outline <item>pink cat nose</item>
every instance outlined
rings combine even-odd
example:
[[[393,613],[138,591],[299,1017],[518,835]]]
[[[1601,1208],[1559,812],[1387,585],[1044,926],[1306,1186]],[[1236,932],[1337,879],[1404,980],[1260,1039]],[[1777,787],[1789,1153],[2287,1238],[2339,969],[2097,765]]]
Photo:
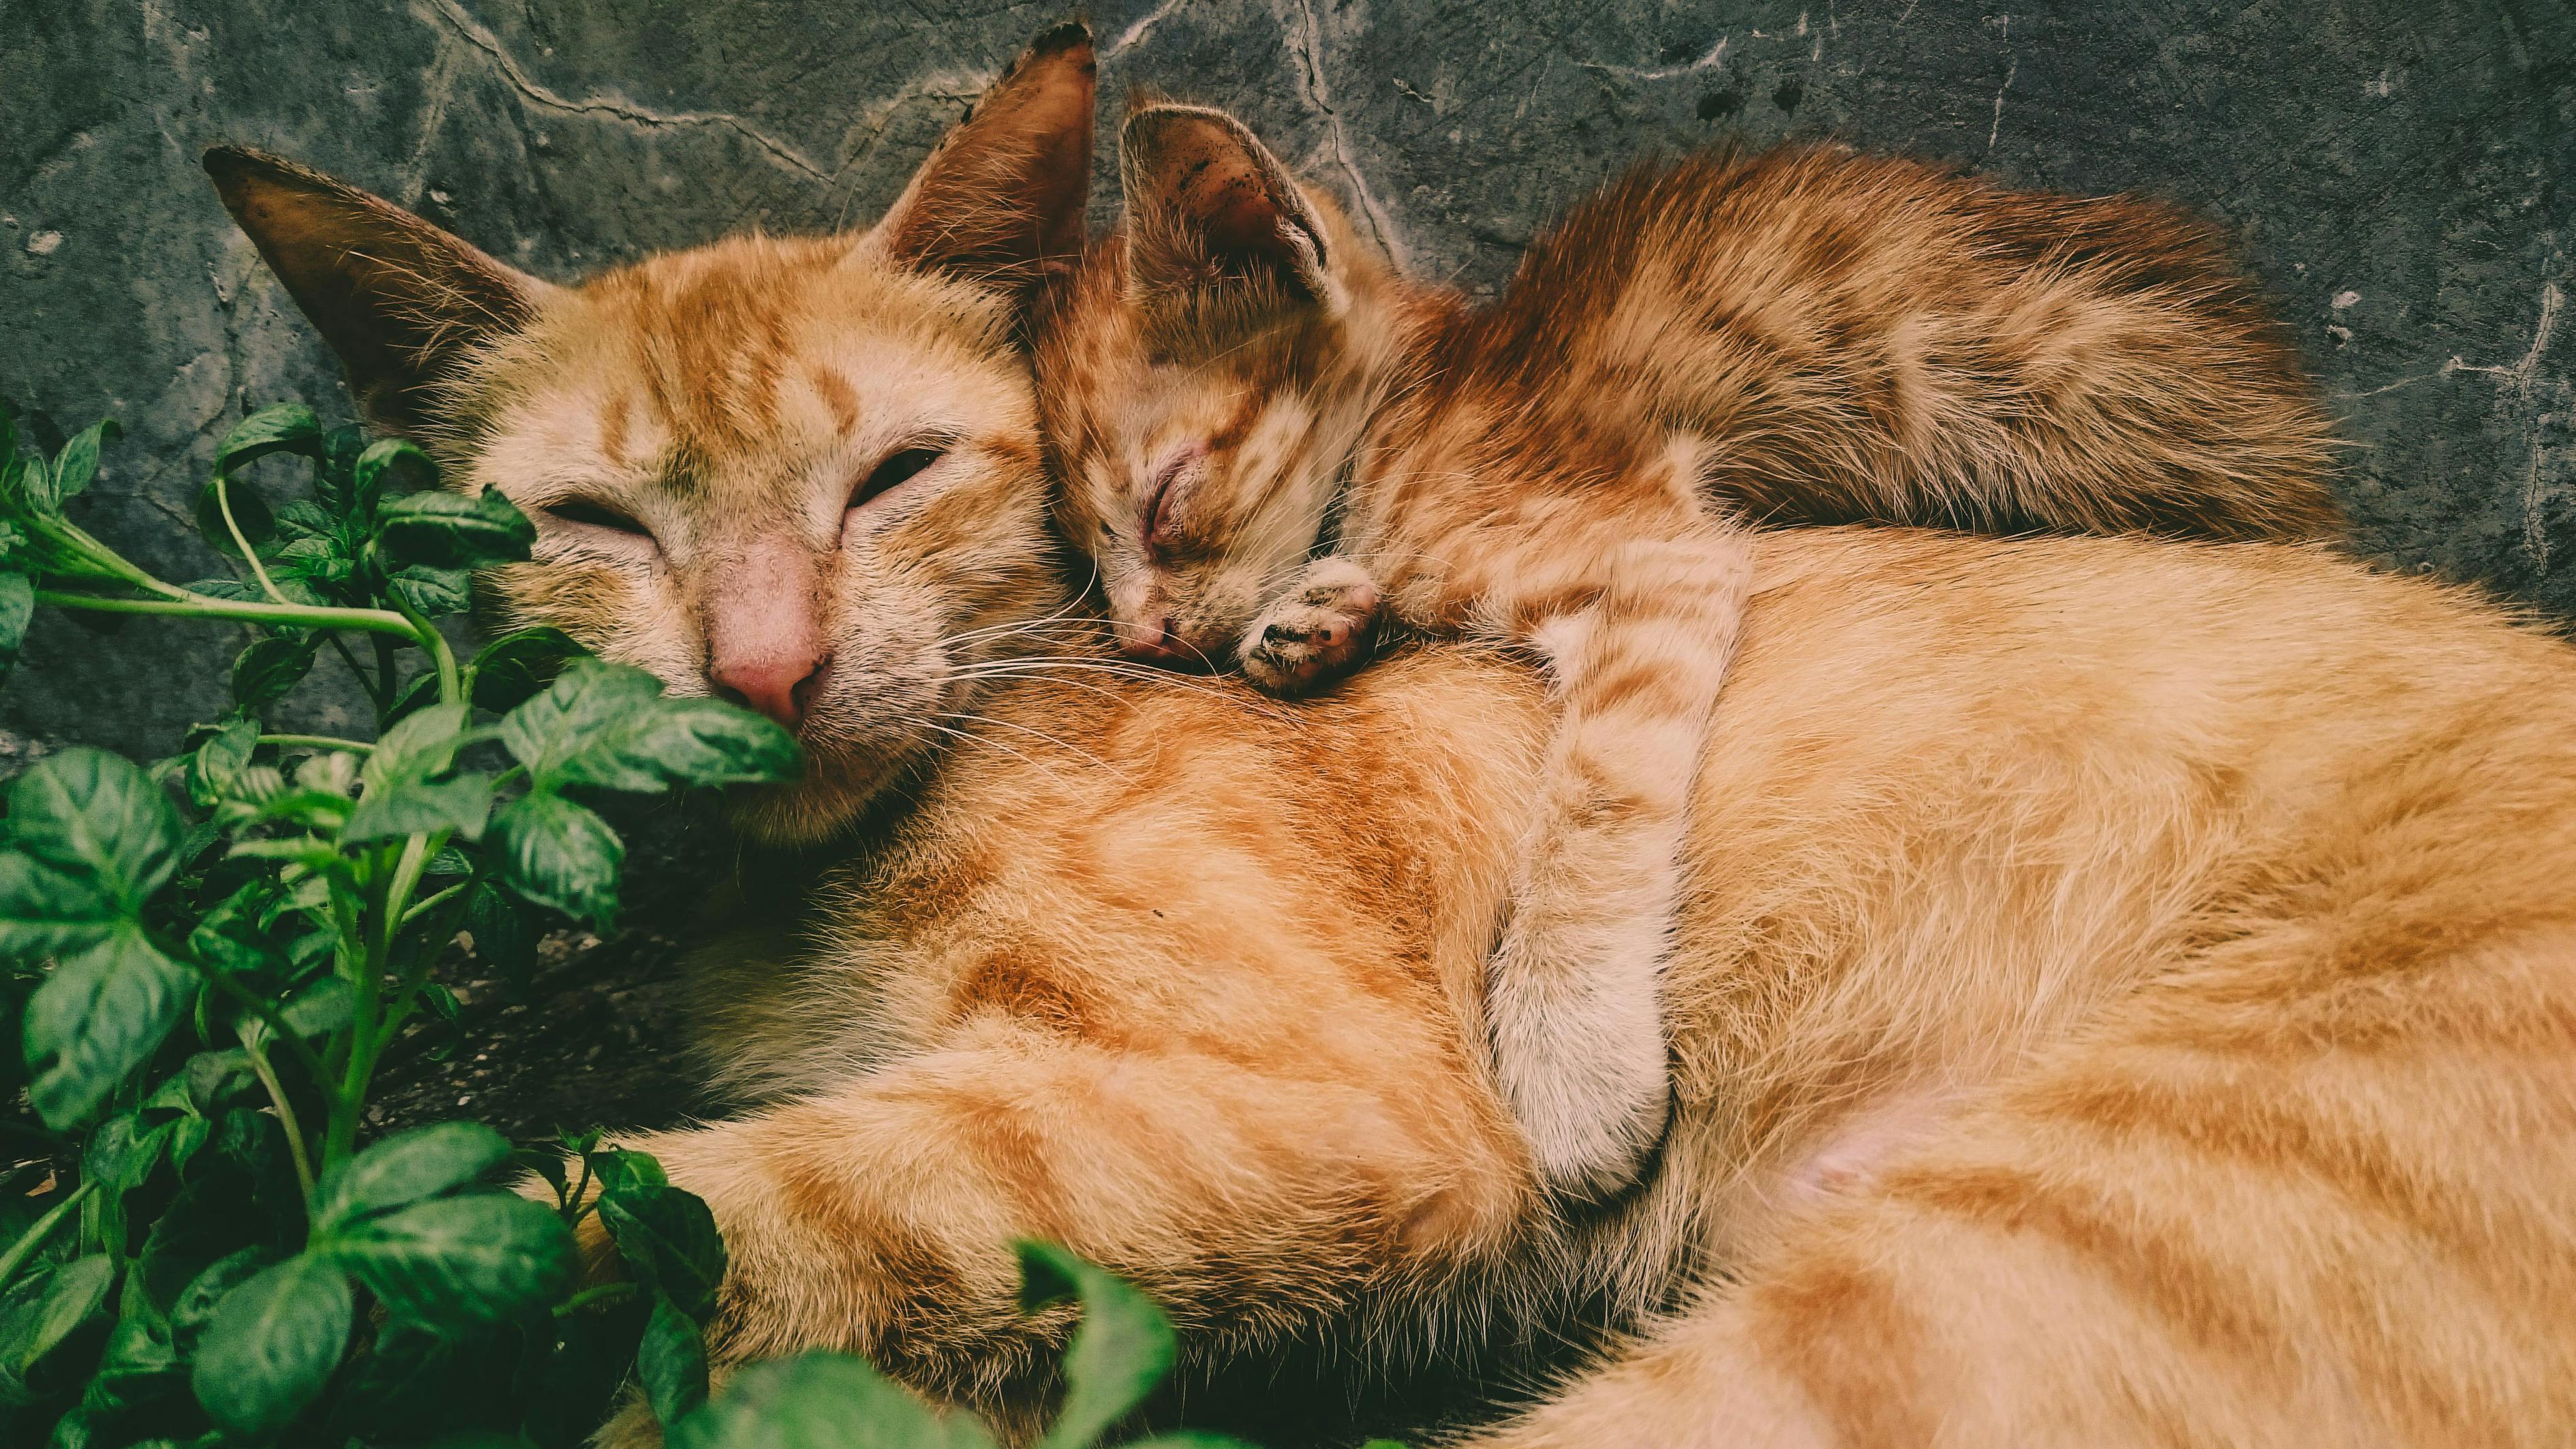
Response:
[[[1152,662],[1160,662],[1179,658],[1185,652],[1168,616],[1120,623],[1116,631],[1120,652],[1130,658]]]
[[[711,679],[719,696],[755,710],[792,731],[798,729],[829,664],[829,656],[798,656],[790,655],[727,661],[711,671]]]

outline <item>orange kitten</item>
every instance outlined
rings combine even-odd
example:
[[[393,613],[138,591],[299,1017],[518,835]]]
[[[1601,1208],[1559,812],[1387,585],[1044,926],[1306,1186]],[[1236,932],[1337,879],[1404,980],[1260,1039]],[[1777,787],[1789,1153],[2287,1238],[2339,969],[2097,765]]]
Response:
[[[1489,984],[1497,1070],[1550,1183],[1588,1196],[1630,1181],[1664,1124],[1667,1055],[1655,990],[1677,900],[1676,851],[1749,583],[1744,541],[1730,520],[1935,522],[1997,531],[2146,529],[2230,538],[2314,534],[2331,526],[2324,423],[2275,328],[2205,228],[2146,203],[2016,193],[1909,162],[1813,146],[1644,167],[1573,210],[1487,309],[1397,275],[1234,119],[1209,108],[1150,102],[1129,114],[1122,143],[1126,232],[1092,253],[1040,342],[1041,402],[1067,484],[1059,514],[1090,553],[1130,654],[1168,662],[1240,660],[1253,680],[1281,693],[1314,689],[1362,659],[1385,611],[1411,629],[1482,634],[1537,654],[1555,682],[1561,717]]]

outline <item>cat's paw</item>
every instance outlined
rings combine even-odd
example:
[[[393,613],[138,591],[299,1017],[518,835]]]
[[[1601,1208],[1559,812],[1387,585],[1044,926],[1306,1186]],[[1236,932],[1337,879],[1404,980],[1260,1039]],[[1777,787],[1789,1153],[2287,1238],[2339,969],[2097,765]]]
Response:
[[[1528,1143],[1534,1172],[1545,1190],[1561,1200],[1599,1203],[1639,1182],[1664,1134],[1669,1114],[1670,1074],[1656,988],[1660,959],[1659,940],[1644,931],[1576,932],[1573,941],[1531,926],[1525,914],[1515,918],[1491,962],[1488,1008],[1501,1096]]]
[[[1247,677],[1272,695],[1295,695],[1313,692],[1339,679],[1363,661],[1374,640],[1381,599],[1376,585],[1365,569],[1346,559],[1330,557],[1316,561],[1247,631],[1239,651]]]

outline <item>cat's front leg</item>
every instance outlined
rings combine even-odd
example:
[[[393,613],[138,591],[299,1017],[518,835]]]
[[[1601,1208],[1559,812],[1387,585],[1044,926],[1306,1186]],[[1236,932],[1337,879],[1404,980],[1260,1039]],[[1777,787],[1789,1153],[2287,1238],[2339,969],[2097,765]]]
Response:
[[[1314,692],[1342,678],[1364,661],[1375,640],[1382,601],[1377,583],[1367,570],[1347,556],[1330,555],[1311,561],[1290,588],[1283,591],[1247,631],[1238,649],[1247,675],[1255,685],[1274,695],[1291,696]]]

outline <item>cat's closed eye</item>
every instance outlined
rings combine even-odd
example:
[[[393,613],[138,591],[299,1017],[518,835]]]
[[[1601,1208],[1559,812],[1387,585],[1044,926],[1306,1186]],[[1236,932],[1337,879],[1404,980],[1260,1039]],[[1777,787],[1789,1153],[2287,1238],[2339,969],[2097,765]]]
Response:
[[[573,497],[544,504],[541,510],[555,520],[587,528],[603,530],[639,539],[649,543],[653,542],[653,534],[647,526],[626,512],[592,498]]]
[[[885,457],[853,491],[847,507],[855,509],[919,474],[940,460],[947,452],[946,444],[920,444],[899,449]]]

